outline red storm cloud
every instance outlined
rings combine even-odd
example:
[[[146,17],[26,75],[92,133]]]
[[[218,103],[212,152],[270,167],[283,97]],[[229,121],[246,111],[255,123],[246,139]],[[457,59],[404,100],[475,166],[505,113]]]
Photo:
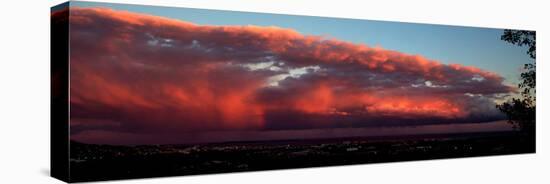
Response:
[[[500,75],[474,67],[455,64],[448,65],[419,56],[316,36],[303,35],[293,30],[274,27],[242,26],[211,26],[147,15],[101,8],[70,8],[70,96],[72,133],[94,130],[135,133],[164,133],[233,130],[268,130],[412,125],[445,123],[480,122],[499,119],[503,116],[495,110],[493,101],[498,95],[513,92],[514,88],[503,84],[503,79]]]

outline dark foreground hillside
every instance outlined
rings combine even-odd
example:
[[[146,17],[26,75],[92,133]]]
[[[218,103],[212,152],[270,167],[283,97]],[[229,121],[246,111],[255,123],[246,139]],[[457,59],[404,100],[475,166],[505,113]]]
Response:
[[[209,144],[185,145],[112,146],[108,145],[95,145],[71,142],[70,163],[71,182],[86,181],[184,175],[245,171],[341,165],[433,159],[527,153],[535,153],[535,140],[515,132],[502,132],[498,133],[486,133],[389,137],[363,137],[308,140],[296,140],[253,142],[236,142]]]

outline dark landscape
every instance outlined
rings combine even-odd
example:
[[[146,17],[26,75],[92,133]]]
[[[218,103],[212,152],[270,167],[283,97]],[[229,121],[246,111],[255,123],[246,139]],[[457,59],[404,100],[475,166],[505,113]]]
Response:
[[[84,181],[184,175],[263,170],[343,165],[433,159],[529,153],[535,152],[535,141],[524,134],[513,132],[471,133],[436,135],[392,136],[382,137],[358,137],[327,139],[266,141],[260,142],[238,142],[216,143],[189,145],[162,145],[128,146],[98,145],[71,142],[70,153],[71,181]]]

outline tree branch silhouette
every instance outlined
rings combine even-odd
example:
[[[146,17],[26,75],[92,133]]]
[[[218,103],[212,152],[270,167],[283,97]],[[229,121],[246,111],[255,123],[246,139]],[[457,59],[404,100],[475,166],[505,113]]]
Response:
[[[521,82],[517,85],[521,91],[521,98],[514,98],[507,102],[505,102],[496,106],[500,111],[506,114],[509,123],[510,123],[517,129],[527,134],[534,135],[535,131],[536,107],[536,32],[534,31],[514,30],[506,29],[500,39],[518,46],[527,46],[528,48],[527,54],[533,59],[533,62],[525,64],[523,68],[525,70],[520,74]]]

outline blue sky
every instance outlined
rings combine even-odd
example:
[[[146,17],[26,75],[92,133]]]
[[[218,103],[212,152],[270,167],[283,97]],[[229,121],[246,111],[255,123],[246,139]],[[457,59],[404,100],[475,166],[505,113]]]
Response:
[[[70,6],[87,7],[102,7],[173,18],[200,24],[215,25],[245,25],[274,26],[293,29],[303,34],[310,35],[319,35],[360,44],[365,44],[371,46],[377,46],[410,54],[417,54],[446,63],[457,63],[469,66],[474,66],[498,73],[506,78],[506,82],[510,84],[517,84],[521,67],[526,63],[532,61],[525,52],[527,48],[511,45],[499,39],[503,29],[467,27],[437,25],[365,20],[303,16],[227,11],[151,6],[72,1]]]

